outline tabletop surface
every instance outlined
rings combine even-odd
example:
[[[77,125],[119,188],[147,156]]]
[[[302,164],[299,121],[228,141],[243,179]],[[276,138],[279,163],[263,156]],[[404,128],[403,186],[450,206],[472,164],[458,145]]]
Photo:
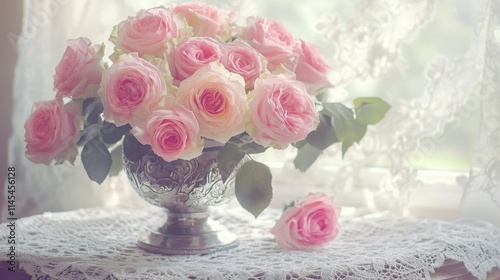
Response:
[[[277,245],[269,231],[279,217],[280,211],[268,208],[258,219],[238,207],[228,205],[212,209],[212,216],[240,237],[240,245],[236,248],[207,255],[167,256],[145,252],[135,245],[138,236],[165,219],[165,213],[155,208],[128,209],[120,208],[93,208],[57,213],[48,213],[16,220],[16,260],[27,274],[8,272],[6,266],[8,258],[5,254],[1,256],[0,276],[7,275],[26,278],[1,278],[6,279],[26,279],[29,275],[46,279],[262,279],[447,279],[500,279],[500,229],[486,222],[472,221],[459,221],[453,222],[381,215],[342,216],[340,221],[342,229],[341,236],[318,251],[282,251]],[[9,251],[8,240],[9,233],[2,230],[0,237],[0,247],[4,253]],[[8,224],[1,224],[4,229]]]

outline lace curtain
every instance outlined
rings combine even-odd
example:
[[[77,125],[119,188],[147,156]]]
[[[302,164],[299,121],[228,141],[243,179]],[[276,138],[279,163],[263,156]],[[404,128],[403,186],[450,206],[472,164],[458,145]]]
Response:
[[[395,0],[318,1],[314,6],[297,1],[236,1],[214,0],[207,3],[238,11],[243,16],[260,14],[283,22],[294,34],[318,45],[331,66],[330,80],[337,86],[328,94],[330,100],[349,102],[356,96],[381,96],[393,106],[382,123],[369,129],[361,144],[351,149],[341,161],[338,146],[331,146],[306,174],[298,172],[293,166],[294,150],[276,151],[258,156],[273,167],[275,191],[273,202],[276,206],[312,191],[323,191],[335,196],[341,205],[364,207],[377,211],[384,210],[407,215],[430,215],[449,218],[458,217],[481,218],[500,224],[500,218],[496,214],[500,209],[500,115],[499,77],[500,59],[499,0],[466,1]],[[17,168],[17,214],[24,216],[47,211],[55,211],[100,205],[129,205],[142,203],[131,190],[124,175],[108,179],[101,187],[89,182],[79,161],[74,168],[66,164],[50,167],[32,164],[24,158],[23,124],[29,114],[32,102],[53,98],[52,83],[53,70],[64,50],[67,39],[85,36],[96,42],[105,42],[108,55],[113,47],[107,40],[113,25],[142,8],[171,4],[176,1],[89,0],[83,1],[42,0],[25,2],[23,34],[17,40],[19,56],[14,84],[14,131],[9,144],[9,161]],[[469,121],[477,115],[481,115],[474,127],[481,127],[469,134],[472,139],[478,138],[475,148],[470,150],[470,168],[452,172],[421,164],[440,149],[453,134],[445,133],[450,125],[460,131],[462,123]]]

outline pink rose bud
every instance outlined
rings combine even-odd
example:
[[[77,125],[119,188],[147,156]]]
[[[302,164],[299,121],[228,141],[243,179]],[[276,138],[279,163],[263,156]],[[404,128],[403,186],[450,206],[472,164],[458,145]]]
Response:
[[[189,37],[171,49],[168,56],[168,61],[171,73],[174,80],[181,81],[189,77],[202,67],[207,65],[212,62],[219,62],[225,55],[225,50],[220,43],[211,38],[205,37]]]
[[[242,41],[234,41],[234,42],[225,44],[224,47],[227,52],[226,56],[222,58],[221,63],[231,72],[241,75],[245,81],[245,88],[249,89],[253,88],[255,80],[266,70],[266,63],[264,58],[254,49]]]
[[[194,35],[200,37],[215,37],[217,34],[223,38],[230,36],[229,16],[227,12],[211,5],[199,2],[192,2],[184,4],[175,5],[173,9],[175,13],[182,15],[187,21],[189,26],[193,28]]]
[[[75,99],[80,98],[94,97],[97,96],[97,89],[101,79],[102,72],[104,68],[102,60],[104,53],[104,45],[93,45],[89,39],[85,38],[79,38],[72,40],[68,40],[68,46],[65,51],[61,60],[56,67],[56,73],[54,76],[54,90],[58,91],[55,98],[70,97]]]
[[[146,54],[158,56],[163,54],[167,48],[167,42],[172,39],[180,37],[188,32],[186,22],[175,16],[171,10],[161,6],[155,8],[139,11],[136,16],[130,17],[115,27],[110,37],[110,41],[115,44],[117,48],[126,53],[137,52],[141,57]]]
[[[291,207],[286,209],[278,221],[270,232],[274,235],[277,242],[280,247],[286,250],[313,250],[317,249],[336,238],[340,230],[339,222],[338,221],[341,211],[341,207],[335,205],[332,200],[323,194],[310,194],[301,201],[296,203]]]
[[[249,94],[249,108],[250,120],[247,124],[247,131],[255,142],[263,146],[273,146],[280,149],[286,148],[288,144],[302,140],[312,131],[315,129],[318,123],[318,114],[315,109],[315,105],[307,92],[303,83],[285,78],[283,75],[274,75],[264,78],[260,78],[256,80],[254,89]]]
[[[310,84],[314,84],[323,87],[332,87],[326,76],[329,68],[325,61],[325,60],[316,47],[308,44],[301,40],[300,39],[301,44],[300,45],[299,54],[296,67],[295,68],[296,79],[303,82]]]
[[[190,77],[181,82],[177,92],[181,104],[193,112],[200,126],[200,130],[201,136],[223,143],[227,142],[232,137],[245,131],[244,122],[247,100],[244,85],[244,81],[242,77],[228,71],[219,63],[213,63],[208,66],[201,68]]]
[[[249,44],[267,58],[270,70],[274,70],[281,64],[282,64],[291,69],[293,65],[295,57],[294,51],[300,42],[292,36],[281,24],[275,21],[259,17],[251,17],[247,20],[248,26],[244,28],[241,35],[243,39],[247,40]]]
[[[181,105],[177,105],[168,109],[155,111],[149,115],[146,121],[133,128],[132,133],[138,141],[145,145],[151,145],[152,149],[156,155],[162,157],[165,161],[170,162],[179,159],[189,160],[202,154],[203,142],[199,134],[200,129],[194,114]]]
[[[160,101],[167,94],[166,83],[159,69],[149,62],[140,58],[137,53],[121,55],[120,60],[104,71],[99,92],[104,109],[104,116],[106,120],[114,122],[118,127],[129,123],[134,125],[145,120],[152,110],[157,108]]]
[[[25,130],[26,156],[29,160],[35,163],[41,163],[49,165],[53,159],[57,162],[62,162],[67,159],[72,165],[78,153],[76,144],[79,137],[79,128],[81,124],[77,117],[81,112],[81,104],[77,102],[70,102],[65,106],[61,98],[59,98],[49,101],[35,102],[31,114],[24,125]]]

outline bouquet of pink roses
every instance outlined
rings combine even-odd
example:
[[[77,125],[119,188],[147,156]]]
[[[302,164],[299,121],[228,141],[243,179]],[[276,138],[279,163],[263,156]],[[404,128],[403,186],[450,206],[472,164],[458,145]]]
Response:
[[[36,103],[25,125],[26,156],[33,162],[46,164],[68,161],[73,164],[80,150],[82,161],[90,179],[99,183],[121,166],[120,148],[122,137],[130,132],[142,145],[150,145],[154,152],[165,160],[191,159],[200,155],[206,146],[220,145],[218,165],[227,167],[230,162],[239,162],[245,155],[262,152],[269,148],[283,149],[292,144],[299,150],[295,165],[301,170],[307,169],[326,147],[341,141],[343,154],[353,143],[362,139],[368,125],[374,124],[382,119],[390,105],[377,98],[356,98],[351,109],[340,103],[321,103],[321,93],[332,86],[327,79],[328,66],[316,47],[295,37],[278,22],[259,17],[248,17],[245,27],[235,24],[233,13],[203,3],[188,3],[167,8],[162,6],[141,11],[116,25],[111,32],[110,41],[115,45],[114,52],[110,55],[111,67],[104,60],[104,45],[95,45],[85,38],[70,40],[54,76],[55,99]],[[257,216],[268,205],[271,198],[271,175],[268,166],[251,159],[242,165],[236,179],[236,195],[243,207]],[[223,180],[233,170],[221,167]]]

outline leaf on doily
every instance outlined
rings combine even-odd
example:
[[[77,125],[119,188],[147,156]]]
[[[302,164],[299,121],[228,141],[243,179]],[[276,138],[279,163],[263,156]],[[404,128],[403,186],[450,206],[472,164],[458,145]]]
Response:
[[[239,169],[236,175],[235,186],[235,195],[242,207],[251,213],[257,218],[264,209],[269,205],[272,198],[272,175],[268,166],[254,160],[250,160],[243,164]]]

